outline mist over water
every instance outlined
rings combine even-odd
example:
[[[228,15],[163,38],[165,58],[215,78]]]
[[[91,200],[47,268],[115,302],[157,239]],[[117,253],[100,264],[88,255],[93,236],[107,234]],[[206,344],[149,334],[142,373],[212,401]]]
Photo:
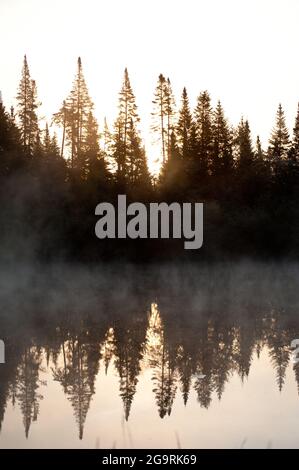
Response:
[[[299,367],[292,364],[291,340],[299,337],[299,265],[295,263],[265,263],[246,260],[237,263],[189,264],[172,263],[156,265],[103,264],[87,268],[79,265],[4,265],[0,271],[0,337],[5,343],[6,363],[0,365],[0,447],[188,447],[294,447],[298,446]]]

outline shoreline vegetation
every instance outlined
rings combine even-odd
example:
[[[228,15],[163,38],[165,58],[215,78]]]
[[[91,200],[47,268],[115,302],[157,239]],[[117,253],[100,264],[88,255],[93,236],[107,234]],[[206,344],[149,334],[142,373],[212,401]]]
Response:
[[[26,55],[17,96],[17,107],[8,112],[0,102],[0,212],[1,234],[0,262],[25,260],[91,262],[118,260],[129,260],[133,262],[156,262],[181,259],[194,260],[211,260],[245,258],[279,258],[298,259],[299,250],[299,109],[295,121],[292,137],[286,127],[283,108],[279,105],[268,149],[263,149],[259,138],[253,144],[248,121],[242,118],[236,128],[230,126],[220,102],[213,109],[208,91],[200,92],[194,111],[190,109],[187,90],[183,88],[180,104],[175,105],[170,81],[160,73],[153,96],[152,131],[160,145],[161,172],[156,178],[149,173],[146,154],[139,126],[139,119],[135,97],[126,68],[119,97],[117,118],[110,130],[106,121],[103,129],[99,129],[93,113],[94,106],[85,81],[81,59],[77,63],[77,71],[70,93],[45,128],[41,128],[38,116],[37,84],[31,77]],[[145,240],[99,240],[95,235],[95,207],[103,201],[116,205],[118,194],[125,194],[128,202],[153,203],[204,203],[203,246],[200,250],[184,250],[184,240],[169,239]],[[53,129],[60,127],[61,137],[59,142]]]

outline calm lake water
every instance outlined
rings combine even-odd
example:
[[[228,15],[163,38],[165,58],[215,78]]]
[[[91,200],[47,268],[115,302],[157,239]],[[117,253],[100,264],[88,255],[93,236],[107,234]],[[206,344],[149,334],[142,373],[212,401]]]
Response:
[[[0,338],[5,341],[6,364],[0,364],[0,448],[242,448],[299,448],[299,365],[293,364],[292,340],[299,337],[299,267],[294,264],[260,264],[244,262],[231,265],[220,264],[207,267],[177,266],[158,266],[147,268],[124,266],[105,267],[87,270],[77,267],[64,267],[7,269],[1,272],[0,301]]]

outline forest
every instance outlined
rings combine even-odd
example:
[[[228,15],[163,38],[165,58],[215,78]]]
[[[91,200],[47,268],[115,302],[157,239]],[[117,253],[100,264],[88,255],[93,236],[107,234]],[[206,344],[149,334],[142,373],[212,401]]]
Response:
[[[283,107],[279,104],[268,147],[263,149],[259,137],[253,143],[249,122],[242,117],[237,127],[233,127],[226,118],[221,101],[213,109],[208,91],[199,92],[195,109],[191,109],[186,88],[182,90],[180,103],[176,105],[170,79],[160,74],[153,92],[152,111],[152,133],[159,143],[162,166],[158,176],[150,174],[135,97],[126,68],[119,95],[117,118],[110,129],[107,120],[101,130],[94,115],[94,106],[85,80],[81,58],[77,60],[77,71],[69,93],[49,123],[42,128],[38,113],[40,104],[35,80],[31,76],[28,62],[25,56],[18,90],[16,94],[17,106],[8,111],[0,101],[0,145],[1,261],[38,259],[44,261],[65,259],[86,262],[128,259],[132,261],[161,261],[174,258],[211,259],[243,257],[272,258],[298,258],[299,210],[299,107],[291,135],[286,125]],[[118,194],[126,194],[128,202],[204,202],[204,244],[202,249],[192,255],[184,250],[182,240],[98,240],[95,235],[95,208],[101,201],[116,202]]]

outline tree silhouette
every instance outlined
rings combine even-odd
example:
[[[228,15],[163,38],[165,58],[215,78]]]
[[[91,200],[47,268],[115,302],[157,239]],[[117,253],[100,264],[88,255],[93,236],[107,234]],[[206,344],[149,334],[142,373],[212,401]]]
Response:
[[[279,104],[276,116],[276,124],[272,132],[269,143],[269,147],[268,151],[269,157],[272,160],[274,168],[277,172],[283,160],[287,159],[290,146],[289,133],[286,126],[284,112],[281,104]]]
[[[38,119],[36,111],[40,104],[37,100],[37,90],[35,81],[31,79],[28,63],[25,54],[23,64],[22,75],[17,95],[18,107],[18,116],[20,124],[20,132],[24,151],[27,156],[32,156],[34,147],[38,134]]]
[[[203,182],[208,177],[212,156],[213,134],[213,119],[210,96],[208,92],[204,91],[199,95],[194,113],[196,136],[196,152],[194,156],[195,160],[194,164],[195,178],[197,178],[199,182]]]
[[[123,401],[125,419],[128,420],[130,413],[133,400],[136,392],[136,388],[138,381],[138,377],[141,371],[141,362],[143,358],[145,345],[145,319],[143,318],[139,319],[138,314],[132,316],[132,320],[130,317],[115,324],[114,333],[114,343],[115,367],[118,372],[120,380],[120,395]]]
[[[218,101],[217,106],[213,114],[213,122],[212,120],[213,132],[212,153],[211,170],[212,174],[218,176],[226,175],[231,173],[233,165],[232,144],[232,138],[230,129],[227,121],[224,115],[224,112],[220,101]]]
[[[44,397],[38,393],[39,386],[45,384],[39,378],[39,374],[42,370],[41,364],[42,360],[42,353],[39,348],[30,346],[25,348],[20,362],[17,369],[16,388],[16,398],[22,412],[26,438],[28,438],[30,426],[32,421],[36,421],[39,413],[39,403]]]
[[[90,114],[93,108],[93,104],[88,91],[83,72],[81,59],[79,56],[77,63],[77,71],[72,90],[67,98],[63,103],[62,107],[59,112],[54,115],[54,122],[63,127],[63,133],[71,150],[71,169],[76,171],[79,176],[84,179],[86,177],[87,169],[87,164],[85,154],[85,148],[88,131],[88,124],[90,124]]]
[[[192,382],[192,376],[195,372],[194,369],[193,358],[187,352],[183,347],[178,347],[178,370],[180,381],[180,386],[184,404],[186,406],[188,399]]]
[[[163,324],[156,306],[154,306],[149,319],[149,324],[147,332],[147,354],[149,359],[149,363],[153,371],[152,379],[154,384],[153,392],[154,392],[160,418],[164,418],[166,414],[170,415],[177,388],[177,374],[175,368],[175,362],[166,343]]]
[[[286,371],[290,358],[290,348],[289,350],[290,339],[286,333],[285,329],[280,328],[279,323],[275,319],[271,326],[270,335],[269,333],[268,340],[269,354],[274,368],[276,373],[276,379],[279,390],[281,392],[284,384]]]
[[[138,181],[148,177],[147,170],[147,165],[144,148],[142,147],[141,140],[137,126],[140,120],[137,112],[137,108],[127,69],[125,69],[123,82],[119,97],[119,112],[114,126],[113,143],[113,153],[112,155],[116,165],[116,177],[119,188],[123,188],[128,184],[134,184]]]
[[[98,371],[100,355],[99,350],[99,345],[93,342],[89,344],[87,341],[83,342],[82,339],[75,336],[63,343],[62,347],[63,359],[63,367],[56,367],[53,371],[54,380],[60,382],[63,387],[65,393],[73,408],[76,422],[78,427],[79,437],[80,441],[83,437],[84,425],[92,397],[95,393],[94,382]]]
[[[15,118],[13,113],[9,115],[6,111],[2,102],[0,100],[0,178],[6,178],[22,167],[23,163],[23,158],[21,144],[21,134],[15,122]]]
[[[154,109],[152,113],[153,121],[152,130],[158,135],[158,139],[161,145],[162,162],[164,165],[166,161],[167,149],[167,143],[168,121],[172,113],[171,103],[171,99],[169,91],[169,87],[168,83],[163,74],[160,74],[158,78],[158,82],[156,87],[153,101]]]

